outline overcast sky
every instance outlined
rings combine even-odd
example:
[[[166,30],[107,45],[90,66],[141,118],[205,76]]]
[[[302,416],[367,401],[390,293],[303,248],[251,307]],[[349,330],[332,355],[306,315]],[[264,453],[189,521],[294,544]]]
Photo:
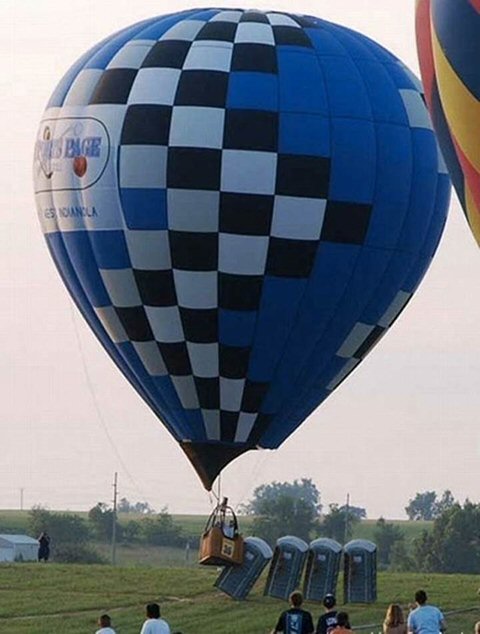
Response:
[[[85,0],[76,3],[57,0],[0,0],[0,112],[1,116],[0,193],[3,229],[0,233],[0,392],[0,508],[19,508],[22,488],[25,508],[39,503],[53,508],[87,509],[97,502],[111,500],[113,473],[119,471],[119,493],[132,501],[145,500],[158,509],[167,504],[171,512],[208,512],[211,502],[181,450],[109,360],[72,305],[48,255],[37,219],[32,195],[31,158],[36,129],[48,97],[67,68],[90,46],[117,29],[147,17],[205,3],[155,0]],[[348,491],[353,504],[366,507],[370,517],[404,517],[404,506],[416,491],[451,489],[457,498],[477,500],[480,475],[480,434],[477,415],[480,409],[480,255],[455,198],[442,244],[420,290],[394,328],[353,375],[329,398],[277,452],[247,453],[224,471],[223,491],[235,505],[247,501],[256,485],[310,476],[322,493],[323,503],[343,502]],[[280,0],[272,3],[244,1],[243,6],[309,13],[355,28],[386,46],[417,72],[414,37],[414,3],[397,0]],[[225,0],[221,6],[232,7],[239,4]]]

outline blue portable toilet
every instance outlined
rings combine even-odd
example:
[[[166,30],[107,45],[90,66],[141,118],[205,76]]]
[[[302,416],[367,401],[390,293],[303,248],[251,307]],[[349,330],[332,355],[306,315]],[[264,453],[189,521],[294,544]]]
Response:
[[[244,540],[244,550],[243,563],[238,566],[225,566],[214,584],[217,588],[234,599],[241,600],[245,599],[268,563],[272,558],[273,552],[269,545],[263,540],[257,537],[249,537]]]
[[[372,603],[376,601],[377,597],[377,572],[376,555],[377,547],[373,542],[360,539],[351,541],[344,546],[344,603]]]
[[[320,538],[311,542],[309,548],[303,590],[305,599],[315,601],[322,601],[326,594],[331,594],[336,595],[336,590],[342,554],[342,546],[335,540],[328,538]]]
[[[277,540],[272,562],[269,571],[265,589],[263,595],[287,600],[290,594],[299,587],[301,577],[308,553],[308,544],[301,539],[294,536],[286,536]]]

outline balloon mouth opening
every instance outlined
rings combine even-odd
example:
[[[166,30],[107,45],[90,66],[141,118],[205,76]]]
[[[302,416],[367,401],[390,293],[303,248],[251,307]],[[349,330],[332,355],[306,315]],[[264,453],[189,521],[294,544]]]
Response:
[[[256,449],[255,445],[239,445],[214,442],[201,442],[181,441],[180,445],[191,463],[207,491],[211,491],[214,482],[222,470],[231,462],[249,450]]]

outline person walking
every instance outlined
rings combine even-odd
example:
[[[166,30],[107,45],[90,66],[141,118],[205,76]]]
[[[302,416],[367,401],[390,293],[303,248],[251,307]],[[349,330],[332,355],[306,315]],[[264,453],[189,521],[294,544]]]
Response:
[[[104,614],[99,617],[98,624],[101,628],[96,631],[96,634],[115,634],[115,630],[111,626],[111,619],[108,614]]]
[[[427,593],[423,590],[418,590],[415,594],[415,600],[416,608],[410,612],[407,623],[408,625],[408,634],[437,634],[445,632],[447,628],[444,616],[437,606],[427,605]]]
[[[294,591],[289,598],[291,608],[283,612],[280,616],[272,634],[314,634],[314,625],[311,613],[301,608],[303,601],[303,594],[299,591]]]
[[[156,603],[151,603],[146,606],[146,614],[147,618],[142,627],[140,634],[172,634],[168,623],[164,619],[160,618],[160,606]]]
[[[336,600],[334,594],[328,593],[330,594],[326,594],[323,600],[323,605],[325,610],[324,614],[320,616],[317,623],[316,634],[329,634],[334,628],[337,624],[337,619]]]
[[[383,634],[407,634],[407,627],[401,606],[397,604],[390,604],[387,610],[383,625]]]

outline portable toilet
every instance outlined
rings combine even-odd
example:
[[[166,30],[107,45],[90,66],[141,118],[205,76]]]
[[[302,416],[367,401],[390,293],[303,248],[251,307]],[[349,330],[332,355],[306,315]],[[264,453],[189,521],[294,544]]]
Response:
[[[344,546],[344,603],[372,603],[376,601],[377,595],[377,577],[376,554],[377,548],[375,544],[369,541],[360,539],[351,541]]]
[[[336,589],[341,560],[342,550],[342,546],[335,540],[328,538],[320,538],[311,542],[308,553],[304,584],[304,595],[307,600],[318,601],[322,601],[326,594],[331,594],[336,595]]]
[[[214,586],[231,597],[238,600],[242,600],[246,598],[268,563],[272,558],[273,552],[269,545],[262,539],[255,537],[249,537],[244,540],[244,550],[243,563],[238,566],[225,566],[215,582]]]
[[[265,589],[263,595],[287,600],[290,594],[299,587],[301,577],[308,552],[308,544],[301,539],[293,536],[286,536],[277,540],[272,562],[269,571]]]

